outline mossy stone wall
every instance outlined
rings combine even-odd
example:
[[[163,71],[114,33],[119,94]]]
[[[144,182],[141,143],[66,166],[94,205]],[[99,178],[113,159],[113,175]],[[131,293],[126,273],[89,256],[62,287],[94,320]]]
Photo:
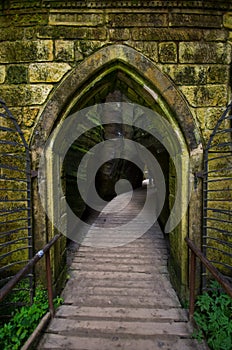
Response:
[[[28,142],[35,136],[34,131],[46,105],[61,84],[85,59],[103,47],[115,44],[122,44],[133,48],[148,58],[171,80],[187,103],[200,134],[203,147],[207,142],[216,122],[231,97],[230,77],[232,30],[232,1],[215,0],[193,1],[83,1],[25,1],[8,0],[0,3],[0,96],[7,104],[18,121]],[[35,248],[39,249],[49,236],[41,222],[40,217],[42,208],[39,202],[36,183],[34,183],[34,230]],[[193,195],[197,206],[191,208],[189,235],[199,244],[200,240],[201,208],[200,185]],[[178,267],[183,243],[174,242],[171,252]],[[62,243],[53,257],[55,270],[59,269],[65,247]],[[32,159],[34,171],[38,166],[38,160]],[[195,226],[193,216],[199,224]]]

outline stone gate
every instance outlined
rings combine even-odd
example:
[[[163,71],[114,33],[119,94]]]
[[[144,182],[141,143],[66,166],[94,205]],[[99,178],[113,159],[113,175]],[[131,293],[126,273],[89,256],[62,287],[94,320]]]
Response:
[[[170,271],[180,295],[184,298],[188,289],[188,254],[184,239],[187,234],[200,246],[202,226],[202,184],[199,175],[203,168],[203,152],[214,126],[231,98],[230,84],[232,27],[232,0],[176,1],[167,0],[151,1],[74,1],[44,0],[26,1],[6,0],[0,4],[0,97],[4,100],[19,123],[30,146],[33,171],[33,230],[35,249],[40,248],[54,233],[55,229],[47,218],[40,203],[36,173],[38,169],[39,159],[48,138],[56,127],[62,123],[68,115],[85,107],[103,102],[115,91],[120,92],[126,100],[151,108],[169,121],[178,137],[184,155],[182,165],[182,188],[179,199],[180,206],[188,200],[190,182],[193,186],[188,211],[174,230],[168,233],[168,239],[170,243]],[[168,191],[165,207],[160,218],[161,224],[165,227],[171,208],[175,205],[176,187],[176,172],[167,154],[163,153],[158,160],[165,174]],[[62,279],[66,243],[64,238],[55,248],[53,255],[54,276],[58,284]],[[71,197],[68,191],[71,185],[70,174],[66,174],[66,195]],[[51,162],[51,177],[56,166]]]

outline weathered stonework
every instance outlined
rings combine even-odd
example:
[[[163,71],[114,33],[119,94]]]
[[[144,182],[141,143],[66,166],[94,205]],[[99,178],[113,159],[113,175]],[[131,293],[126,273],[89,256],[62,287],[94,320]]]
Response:
[[[179,51],[180,63],[204,63],[229,64],[231,60],[231,46],[227,44],[221,43],[213,43],[187,42],[185,43],[181,42],[179,47],[180,47]]]
[[[35,63],[29,65],[29,82],[32,83],[47,82],[45,83],[59,82],[62,78],[71,68],[68,64],[64,63]]]
[[[4,83],[6,74],[5,66],[1,65],[3,66],[0,66],[0,83]]]
[[[218,118],[231,97],[230,83],[232,28],[232,6],[230,1],[221,0],[209,1],[87,1],[24,1],[9,0],[0,4],[0,98],[6,101],[23,130],[32,150],[33,169],[37,170],[40,155],[54,125],[67,115],[76,106],[84,106],[87,102],[92,104],[104,99],[112,88],[112,81],[117,81],[117,87],[129,98],[142,104],[151,106],[170,120],[176,128],[176,132],[182,135],[185,142],[186,151],[191,155],[191,165],[195,172],[202,170],[202,151],[199,145],[206,144]],[[188,234],[200,245],[201,217],[200,213],[202,197],[200,179],[190,204],[189,214],[170,236],[172,261],[182,296],[186,293],[188,281],[187,250],[183,237]],[[47,222],[39,202],[36,179],[34,179],[33,188],[34,227],[35,247],[39,249],[55,231]],[[65,251],[65,242],[61,243],[53,254],[53,263],[57,279],[59,274],[59,265],[63,258],[54,259]],[[175,179],[170,170],[170,206],[174,202],[175,190]]]
[[[48,84],[32,85],[27,84],[26,86],[25,84],[19,85],[15,85],[11,84],[13,85],[6,85],[0,86],[0,94],[3,100],[8,102],[7,103],[11,106],[21,106],[40,105],[44,103],[47,98],[53,87],[53,86]]]
[[[74,43],[73,41],[57,40],[55,42],[55,59],[58,61],[65,61],[63,62],[70,61],[74,61]]]
[[[177,46],[175,43],[171,42],[166,42],[164,43],[160,43],[159,46],[159,61],[162,63],[172,63],[176,62],[177,64]]]
[[[223,23],[224,27],[229,28],[231,31],[232,27],[232,12],[229,12],[225,14],[223,18]]]
[[[203,86],[181,86],[180,88],[183,93],[186,97],[192,107],[208,107],[212,106],[216,107],[220,106],[224,106],[227,104],[228,98],[228,91],[226,86],[222,85],[207,85]]]
[[[23,41],[7,42],[7,41],[1,44],[0,51],[1,63],[16,63],[23,62],[44,61],[52,61],[53,57],[53,43],[51,40],[39,41],[26,41],[21,40]]]

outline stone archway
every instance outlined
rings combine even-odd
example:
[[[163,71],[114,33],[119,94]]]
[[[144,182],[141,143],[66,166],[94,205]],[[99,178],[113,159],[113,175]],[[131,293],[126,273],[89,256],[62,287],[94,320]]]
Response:
[[[129,88],[136,91],[137,96],[142,96],[142,100],[150,107],[166,118],[172,126],[179,139],[183,152],[190,161],[183,160],[182,177],[183,182],[180,200],[180,205],[188,201],[189,191],[189,182],[194,181],[194,174],[201,170],[202,150],[200,134],[187,103],[170,79],[166,76],[148,59],[143,55],[130,47],[122,45],[112,45],[103,48],[84,60],[77,68],[73,70],[53,94],[44,109],[33,135],[31,147],[34,166],[38,165],[38,160],[48,137],[54,129],[56,125],[61,124],[64,119],[73,112],[81,109],[86,105],[93,103],[94,97],[101,93],[109,81],[109,77],[115,77]],[[200,213],[192,215],[201,205],[201,189],[196,180],[194,191],[189,206],[189,214],[185,215],[179,225],[169,234],[171,258],[174,274],[174,280],[180,295],[184,297],[186,293],[188,281],[187,249],[183,239],[188,235],[196,241],[200,240],[199,233],[201,228]],[[53,235],[53,229],[47,225],[45,216],[38,213],[36,208],[35,213],[35,222],[39,223],[39,236],[49,228],[48,236]],[[51,177],[58,164],[52,164],[52,154],[50,158]],[[52,199],[55,189],[49,189]],[[175,197],[174,188],[171,196]],[[34,194],[35,201],[38,194]],[[170,177],[175,177],[173,172]],[[54,205],[51,201],[48,205]]]

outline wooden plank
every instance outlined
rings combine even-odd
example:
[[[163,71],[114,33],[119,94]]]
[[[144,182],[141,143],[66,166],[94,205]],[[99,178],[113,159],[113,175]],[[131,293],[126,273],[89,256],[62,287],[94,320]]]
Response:
[[[166,265],[162,264],[155,264],[153,265],[149,264],[145,265],[141,264],[134,265],[119,264],[107,263],[103,264],[97,263],[76,263],[74,262],[71,267],[73,269],[82,271],[91,271],[93,272],[97,271],[114,272],[124,272],[153,273],[159,271],[163,271],[160,273],[167,273],[167,269]]]
[[[112,287],[106,287],[92,286],[90,287],[88,286],[84,288],[82,287],[78,288],[75,288],[75,292],[78,296],[78,297],[94,295],[95,296],[124,296],[137,297],[142,294],[147,296],[145,297],[156,298],[154,299],[160,298],[160,293],[157,289],[153,289],[148,287],[141,290],[141,288]],[[167,298],[167,292],[163,292],[163,296]]]
[[[81,320],[65,319],[65,323],[63,318],[55,318],[51,321],[48,332],[57,333],[65,335],[88,334],[92,336],[95,334],[111,334],[115,335],[120,334],[124,335],[141,336],[145,337],[150,336],[164,335],[184,337],[189,337],[189,336],[193,330],[189,324],[185,322],[143,322],[139,321],[135,322],[128,321],[96,320]]]
[[[167,255],[165,256],[159,256],[155,257],[147,256],[142,257],[138,256],[134,258],[132,255],[132,257],[128,256],[124,257],[119,255],[115,257],[113,254],[111,256],[107,255],[108,256],[97,255],[99,256],[93,255],[92,256],[86,255],[82,255],[78,254],[73,260],[74,263],[83,263],[87,262],[102,263],[108,264],[109,263],[116,264],[120,263],[121,264],[126,264],[130,266],[133,265],[145,265],[149,264],[150,265],[156,263],[163,263],[167,264]]]
[[[129,339],[121,338],[118,336],[114,336],[106,338],[92,337],[86,337],[64,336],[56,334],[46,334],[43,341],[38,348],[38,350],[62,349],[83,350],[151,350],[207,350],[204,346],[193,339],[179,339],[173,336],[172,339],[166,339],[163,335],[162,338],[157,337],[152,339]]]
[[[67,318],[71,319],[76,318],[86,318],[121,319],[127,320],[132,319],[137,320],[141,319],[145,322],[146,320],[150,320],[163,322],[164,320],[179,321],[187,321],[188,319],[186,311],[179,308],[156,309],[152,308],[129,308],[105,307],[81,306],[81,307],[70,305],[63,305],[56,311],[56,317]]]
[[[171,308],[176,307],[180,307],[179,301],[171,296],[161,294],[161,295],[156,294],[152,297],[140,295],[136,297],[130,296],[131,297],[125,296],[97,295],[81,295],[77,297],[76,291],[70,292],[72,291],[65,292],[61,295],[65,298],[65,303],[67,304],[93,306],[102,306],[102,307],[111,305],[121,307],[147,307],[156,308],[161,307],[165,308],[169,307]]]
[[[156,222],[144,235],[126,245],[114,248],[102,248],[90,247],[82,245],[76,253],[69,271],[70,278],[63,292],[64,303],[58,310],[38,348],[43,349],[112,350],[201,350],[206,349],[190,338],[193,330],[187,319],[187,313],[182,308],[168,277],[167,264],[168,253],[165,240],[157,222]],[[136,201],[130,203],[122,213],[114,215],[102,213],[94,222],[100,225],[92,230],[86,238],[92,241],[101,228],[111,224],[117,226],[134,216]],[[134,231],[123,232],[119,227],[119,234],[127,234],[133,239]],[[101,235],[102,242],[110,243],[111,237]],[[138,192],[136,200],[140,201],[143,194]],[[114,205],[118,206],[120,202],[115,200]],[[112,235],[116,232],[111,229]],[[116,242],[117,237],[112,237]]]

